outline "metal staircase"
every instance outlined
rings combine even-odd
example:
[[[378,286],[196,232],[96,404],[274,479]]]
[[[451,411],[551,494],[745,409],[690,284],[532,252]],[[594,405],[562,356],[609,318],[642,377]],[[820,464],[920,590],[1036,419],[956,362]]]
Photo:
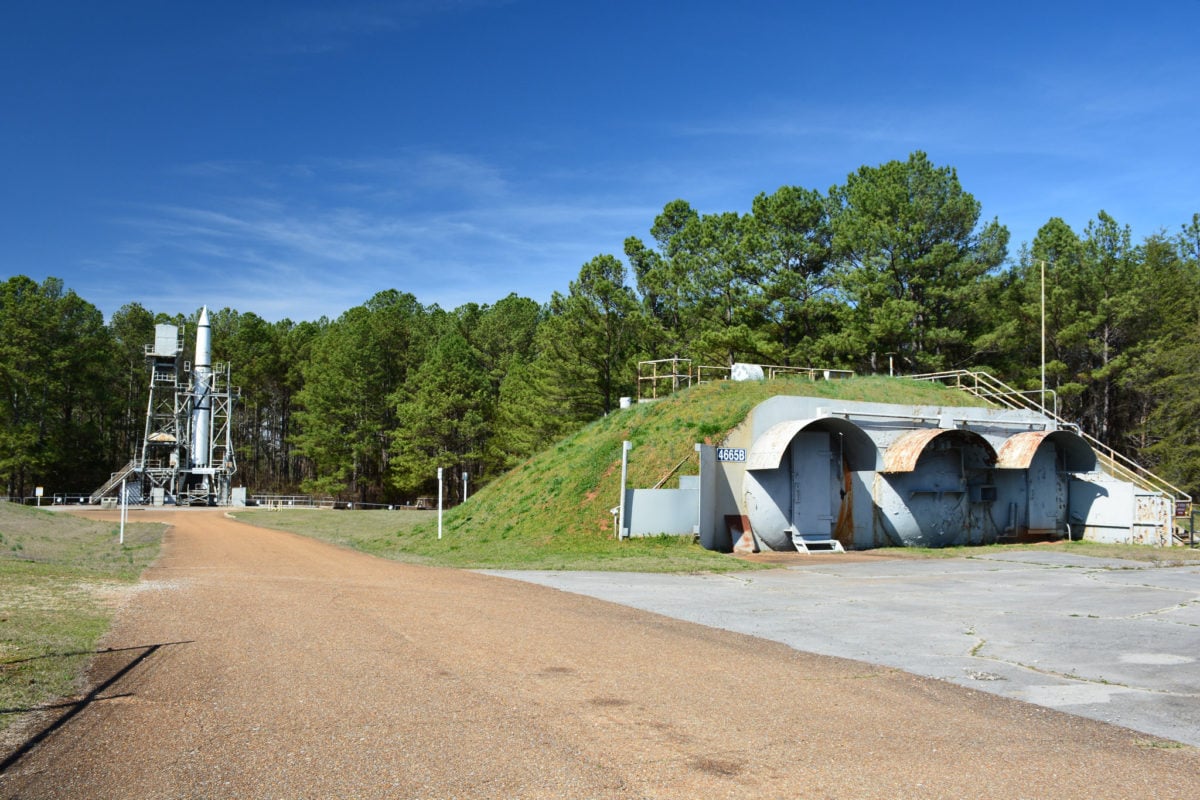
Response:
[[[1131,483],[1146,492],[1164,495],[1178,501],[1191,502],[1191,497],[1183,490],[1151,472],[1080,429],[1077,425],[1063,420],[1055,413],[1029,397],[1030,392],[1020,392],[987,373],[964,370],[956,370],[908,376],[918,380],[941,382],[1006,408],[1033,411],[1052,419],[1061,428],[1070,429],[1084,438],[1096,453],[1102,469],[1115,477]]]
[[[132,474],[138,471],[138,461],[135,459],[129,462],[119,470],[113,473],[108,481],[97,490],[91,494],[89,502],[93,504],[99,502],[100,498],[114,490],[125,480]]]

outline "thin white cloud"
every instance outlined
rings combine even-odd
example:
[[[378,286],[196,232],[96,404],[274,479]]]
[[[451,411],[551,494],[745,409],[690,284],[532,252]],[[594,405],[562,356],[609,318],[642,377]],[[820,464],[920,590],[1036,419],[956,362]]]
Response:
[[[477,159],[459,154],[425,150],[421,151],[409,150],[404,155],[381,158],[345,159],[330,160],[326,165],[331,169],[352,173],[359,177],[375,177],[377,182],[364,181],[350,185],[360,188],[371,186],[384,190],[398,185],[426,189],[451,190],[465,195],[490,197],[503,194],[509,187],[500,168]]]
[[[411,292],[421,301],[451,308],[466,302],[491,302],[514,291],[544,302],[552,291],[564,291],[583,263],[602,252],[620,253],[624,237],[648,225],[658,210],[578,193],[547,193],[542,185],[516,187],[504,180],[499,169],[476,158],[449,153],[424,152],[403,157],[309,161],[303,166],[264,166],[242,161],[229,168],[184,170],[203,186],[209,199],[139,208],[119,220],[129,236],[97,269],[132,280],[151,273],[158,277],[141,294],[155,311],[205,303],[251,311],[267,318],[311,319],[333,317],[388,287]],[[216,191],[240,187],[253,193],[221,197]],[[279,186],[277,191],[258,193],[266,185]]]

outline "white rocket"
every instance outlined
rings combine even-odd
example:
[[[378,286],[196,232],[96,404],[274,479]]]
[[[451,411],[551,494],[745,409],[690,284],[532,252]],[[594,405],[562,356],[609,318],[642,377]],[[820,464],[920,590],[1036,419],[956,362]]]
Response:
[[[212,398],[211,331],[206,305],[201,310],[197,328],[195,358],[193,372],[193,391],[195,398],[192,415],[191,467],[196,468],[208,467],[211,447]]]

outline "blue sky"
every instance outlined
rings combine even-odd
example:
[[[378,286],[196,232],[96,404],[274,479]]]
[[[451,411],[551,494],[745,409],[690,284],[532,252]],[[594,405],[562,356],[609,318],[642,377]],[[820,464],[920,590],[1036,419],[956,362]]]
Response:
[[[1102,208],[1142,238],[1163,229],[1173,234],[1200,209],[1199,3],[1027,3],[577,2],[442,0],[358,2],[92,2],[9,0],[0,10],[0,276],[57,277],[108,315],[129,301],[168,314],[224,305],[271,320],[331,318],[391,287],[444,307],[494,302],[512,291],[541,301],[566,290],[584,262],[601,253],[621,254],[624,237],[646,233],[665,202],[682,197],[702,212],[746,211],[756,194],[790,184],[826,191],[857,169],[925,151],[934,163],[956,167],[963,186],[1012,232],[1011,255],[1051,217],[1061,216],[1080,233]]]

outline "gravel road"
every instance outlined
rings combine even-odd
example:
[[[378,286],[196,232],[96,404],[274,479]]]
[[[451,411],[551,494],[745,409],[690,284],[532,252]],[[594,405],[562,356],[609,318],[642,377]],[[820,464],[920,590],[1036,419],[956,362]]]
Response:
[[[228,520],[217,510],[139,513],[171,524],[160,559],[122,608],[93,668],[90,693],[57,713],[27,720],[0,759],[0,798],[397,798],[1179,798],[1200,793],[1200,751],[1153,740],[1128,730],[878,666],[798,652],[781,644],[692,624],[549,588],[476,573],[402,565]]]

